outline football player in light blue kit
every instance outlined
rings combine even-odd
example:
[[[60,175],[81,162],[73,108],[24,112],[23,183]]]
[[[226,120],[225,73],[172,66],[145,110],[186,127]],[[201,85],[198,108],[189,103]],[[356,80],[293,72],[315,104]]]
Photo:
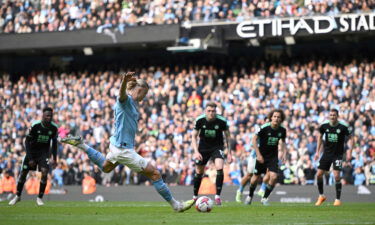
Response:
[[[176,212],[182,212],[190,208],[194,203],[194,201],[179,202],[174,199],[169,189],[162,179],[159,171],[154,166],[149,163],[141,156],[135,152],[135,135],[138,129],[138,121],[139,117],[138,106],[139,108],[138,102],[142,101],[148,92],[149,86],[144,80],[134,78],[134,72],[129,72],[123,76],[119,96],[116,101],[115,110],[115,117],[114,132],[110,139],[110,151],[106,157],[100,152],[83,143],[82,137],[78,136],[74,137],[70,136],[60,139],[61,143],[66,143],[77,147],[85,151],[92,162],[96,164],[103,172],[108,173],[112,171],[118,164],[122,164],[128,166],[129,168],[146,176],[152,180],[153,185],[157,191],[172,207]]]

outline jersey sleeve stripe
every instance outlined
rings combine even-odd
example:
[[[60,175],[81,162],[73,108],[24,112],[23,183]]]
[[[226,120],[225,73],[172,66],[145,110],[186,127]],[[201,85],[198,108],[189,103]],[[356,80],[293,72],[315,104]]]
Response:
[[[207,115],[203,114],[199,116],[198,116],[195,121],[196,122],[201,119],[205,117]]]
[[[36,125],[41,123],[41,120],[36,120],[38,121],[34,121],[31,126],[32,127]]]
[[[220,115],[216,115],[216,119],[217,118],[224,121],[225,122],[227,122],[227,119],[224,117]]]
[[[329,122],[329,120],[326,120],[324,121],[319,125],[328,124]]]
[[[349,123],[348,125],[347,123],[343,121],[339,121],[339,123],[347,127],[349,127]]]
[[[59,127],[56,123],[52,122],[50,123],[57,128],[59,128]]]
[[[272,124],[268,122],[268,123],[265,124],[261,126],[261,130],[262,129],[266,127],[271,125]]]

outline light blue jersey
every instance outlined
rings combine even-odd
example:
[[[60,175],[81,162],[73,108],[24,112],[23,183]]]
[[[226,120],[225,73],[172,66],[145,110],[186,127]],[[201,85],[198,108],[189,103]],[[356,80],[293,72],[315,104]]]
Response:
[[[250,158],[255,159],[256,157],[256,152],[254,148],[253,147],[252,141],[251,142],[248,146],[248,148],[247,152],[250,152],[248,160],[250,160]],[[250,134],[250,136],[249,136],[251,140],[253,139],[254,134],[252,134],[254,133]],[[258,141],[259,143],[259,140]]]
[[[138,120],[139,118],[138,105],[129,94],[126,102],[122,103],[119,100],[119,98],[117,98],[114,111],[115,122],[114,127],[114,131],[110,139],[111,144],[119,148],[134,148],[135,144],[135,135],[138,129]]]
[[[252,150],[251,151],[249,157],[255,159],[256,157],[256,150],[254,149]]]

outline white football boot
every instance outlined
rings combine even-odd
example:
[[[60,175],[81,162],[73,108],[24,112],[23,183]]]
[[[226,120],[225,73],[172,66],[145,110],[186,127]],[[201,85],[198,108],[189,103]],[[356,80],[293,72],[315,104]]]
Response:
[[[22,200],[21,199],[20,197],[16,195],[8,204],[10,205],[14,205],[18,202]]]
[[[43,206],[44,204],[44,203],[41,198],[37,197],[36,202],[38,206]]]

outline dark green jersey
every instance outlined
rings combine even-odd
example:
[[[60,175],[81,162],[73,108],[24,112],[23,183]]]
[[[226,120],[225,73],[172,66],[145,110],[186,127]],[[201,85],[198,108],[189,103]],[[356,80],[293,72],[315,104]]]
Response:
[[[41,121],[35,121],[32,125],[26,138],[26,143],[27,153],[33,157],[37,157],[43,154],[44,153],[48,153],[51,145],[51,140],[54,140],[55,143],[57,138],[58,132],[58,126],[54,123],[53,122],[48,126],[47,127],[43,125]]]
[[[323,135],[324,147],[324,153],[327,154],[331,155],[342,156],[344,152],[344,143],[346,139],[346,137],[350,135],[351,133],[351,128],[350,130],[348,124],[345,123],[340,121],[336,126],[331,126],[329,122],[330,121],[326,121],[321,124],[319,128],[319,132]]]
[[[198,131],[200,139],[199,144],[199,150],[202,151],[209,150],[213,150],[217,148],[221,148],[223,150],[224,145],[224,141],[223,132],[227,130],[228,130],[228,126],[227,121],[223,116],[217,115],[216,114],[216,118],[212,121],[207,121],[206,116],[204,113],[203,115],[199,116],[196,120],[194,129]]]
[[[280,139],[284,140],[285,142],[286,134],[286,130],[283,126],[279,126],[276,130],[271,127],[271,123],[265,123],[261,128],[257,134],[258,138],[259,148],[259,150],[263,157],[268,159],[271,158],[278,157],[278,144]]]

